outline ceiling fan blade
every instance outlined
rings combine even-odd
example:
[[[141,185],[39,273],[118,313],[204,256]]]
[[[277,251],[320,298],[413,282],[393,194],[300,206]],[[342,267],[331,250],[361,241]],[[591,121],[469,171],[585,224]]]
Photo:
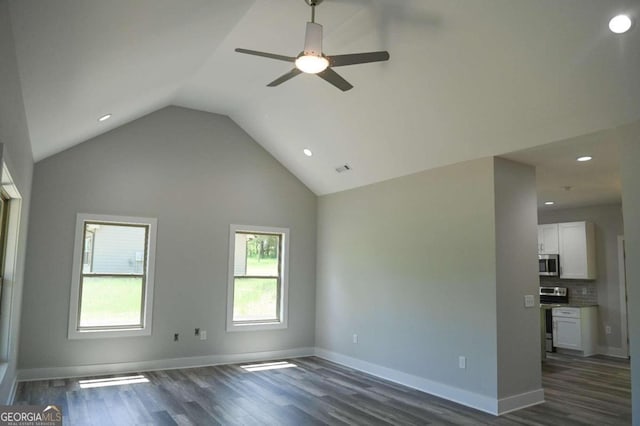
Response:
[[[236,52],[269,58],[272,59],[290,62],[295,62],[295,57],[288,56],[269,53],[246,49],[236,48],[235,50]]]
[[[267,85],[269,87],[273,87],[277,86],[302,73],[298,68],[293,68],[292,70],[285,74],[279,77]]]
[[[390,56],[387,51],[377,51],[375,52],[371,52],[350,54],[327,56],[327,58],[330,62],[330,66],[334,67],[367,63],[385,61],[389,60]]]
[[[347,91],[354,87],[338,74],[330,68],[326,68],[325,70],[317,74],[316,75],[343,91]]]

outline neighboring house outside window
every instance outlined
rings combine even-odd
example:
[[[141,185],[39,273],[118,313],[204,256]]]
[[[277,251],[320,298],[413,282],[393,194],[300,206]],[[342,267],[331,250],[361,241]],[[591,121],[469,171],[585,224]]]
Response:
[[[289,230],[285,228],[231,225],[230,230],[230,248],[227,314],[227,331],[238,331],[287,328],[287,323]]]
[[[85,232],[85,244],[83,258],[83,272],[87,271],[91,271],[92,265],[93,244],[94,238],[94,230],[88,228]]]
[[[69,329],[69,338],[86,338],[119,337],[151,334],[151,323],[156,230],[156,218],[147,218],[78,214],[77,221],[72,280]]]

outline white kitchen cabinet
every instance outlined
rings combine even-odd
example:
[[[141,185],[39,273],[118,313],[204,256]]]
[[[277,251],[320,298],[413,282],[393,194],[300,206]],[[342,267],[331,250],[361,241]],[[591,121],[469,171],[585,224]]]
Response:
[[[553,343],[556,348],[580,351],[583,356],[590,356],[596,354],[597,330],[597,307],[564,307],[560,308],[553,308],[552,312],[553,324]]]
[[[595,232],[593,222],[580,222],[558,223],[558,236],[560,268],[560,278],[569,279],[594,279],[597,277],[595,252]]]
[[[554,342],[557,347],[576,350],[582,350],[581,327],[579,318],[567,318],[561,317],[553,319],[554,325]]]
[[[559,254],[559,237],[558,224],[544,224],[542,225],[538,225],[538,254]]]

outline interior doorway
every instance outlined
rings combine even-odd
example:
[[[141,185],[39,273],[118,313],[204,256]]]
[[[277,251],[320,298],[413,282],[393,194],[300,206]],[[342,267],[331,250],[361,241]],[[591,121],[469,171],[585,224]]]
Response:
[[[625,251],[624,236],[618,236],[618,270],[619,274],[620,296],[621,331],[621,344],[622,356],[628,358],[630,357],[630,349],[629,340],[627,307],[628,301],[627,295],[626,272],[626,256]]]

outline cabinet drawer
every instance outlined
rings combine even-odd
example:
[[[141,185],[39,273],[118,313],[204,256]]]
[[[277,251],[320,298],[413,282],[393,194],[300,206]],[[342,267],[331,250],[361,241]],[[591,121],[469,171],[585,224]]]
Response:
[[[581,309],[579,308],[574,308],[568,307],[566,308],[553,308],[552,311],[552,316],[555,317],[576,318],[580,318],[580,313]]]

